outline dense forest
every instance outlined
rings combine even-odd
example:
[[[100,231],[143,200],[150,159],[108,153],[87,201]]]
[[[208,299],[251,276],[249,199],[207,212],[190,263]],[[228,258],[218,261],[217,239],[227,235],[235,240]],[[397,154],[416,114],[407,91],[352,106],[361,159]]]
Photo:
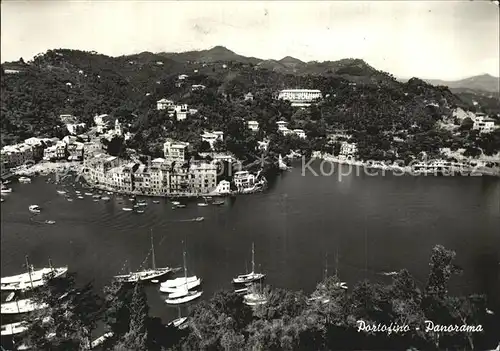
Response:
[[[256,142],[265,136],[273,140],[271,154],[284,153],[298,147],[308,154],[314,150],[332,152],[332,146],[326,137],[335,130],[345,130],[352,134],[359,147],[359,158],[381,160],[399,159],[408,160],[423,151],[431,155],[437,155],[440,147],[466,148],[468,155],[493,154],[500,151],[500,131],[483,136],[471,130],[471,125],[452,116],[455,109],[485,112],[495,117],[500,111],[498,105],[483,97],[481,105],[474,104],[471,97],[454,95],[447,87],[430,85],[419,79],[413,78],[404,83],[398,81],[390,74],[376,70],[361,60],[351,59],[308,65],[323,68],[296,74],[266,68],[266,64],[255,64],[255,60],[203,62],[174,60],[180,56],[148,53],[118,57],[110,57],[92,52],[58,49],[39,55],[26,64],[21,60],[15,64],[20,72],[16,74],[2,74],[1,87],[1,121],[2,145],[18,142],[30,136],[58,136],[65,133],[58,115],[73,114],[82,122],[92,124],[93,115],[106,113],[120,120],[134,136],[126,146],[155,157],[161,154],[161,143],[167,136],[191,142],[196,152],[203,148],[199,135],[205,130],[222,130],[227,138],[219,148],[231,151],[244,160],[254,158]],[[300,88],[321,89],[325,100],[310,108],[304,109],[292,108],[289,102],[272,99],[277,91],[286,88]],[[164,112],[156,110],[156,101],[164,97],[186,104],[199,111],[184,121],[177,121]],[[308,135],[307,142],[279,135],[274,124],[278,120],[288,120],[290,129],[303,128]],[[245,123],[249,120],[259,121],[261,128],[260,134],[252,134],[247,131]],[[191,84],[204,84],[207,88],[202,91],[191,91]],[[184,84],[176,84],[179,73],[189,75]],[[251,91],[255,97],[253,101],[245,101],[242,96]],[[456,129],[439,129],[439,123],[447,123]]]
[[[232,292],[222,291],[190,307],[188,329],[182,330],[163,324],[161,320],[150,315],[143,285],[125,285],[114,282],[105,288],[103,294],[96,294],[91,284],[76,286],[74,276],[51,280],[47,289],[39,291],[34,298],[50,307],[31,316],[26,336],[18,341],[39,350],[86,350],[98,325],[103,323],[105,331],[114,333],[103,345],[104,350],[302,350],[358,350],[362,349],[381,350],[428,350],[493,349],[498,343],[499,317],[483,295],[455,296],[448,292],[448,283],[461,269],[454,264],[455,253],[439,245],[433,248],[429,264],[430,269],[427,283],[421,287],[407,270],[403,270],[394,275],[390,284],[385,284],[363,281],[346,290],[339,287],[337,276],[326,277],[310,296],[319,298],[311,302],[303,292],[266,287],[262,290],[268,300],[267,304],[257,306],[253,309],[242,303],[242,297]],[[477,326],[476,332],[426,330],[428,319],[436,325]],[[370,325],[392,325],[393,331],[375,332],[359,331],[360,319]],[[408,325],[406,332],[398,332],[396,328]]]

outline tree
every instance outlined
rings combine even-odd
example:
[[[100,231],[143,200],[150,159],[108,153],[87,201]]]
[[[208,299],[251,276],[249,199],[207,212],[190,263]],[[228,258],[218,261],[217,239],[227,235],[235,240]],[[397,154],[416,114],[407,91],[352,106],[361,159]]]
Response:
[[[149,308],[143,285],[136,283],[132,296],[131,302],[129,306],[130,314],[130,320],[128,332],[118,342],[114,349],[117,351],[124,351],[128,350],[133,351],[145,351],[149,350],[148,325],[148,316]]]
[[[25,343],[37,350],[57,350],[80,349],[88,349],[91,341],[91,335],[100,317],[101,311],[101,300],[93,291],[93,286],[89,283],[80,288],[75,286],[75,276],[71,274],[67,276],[49,280],[45,289],[39,290],[32,297],[38,303],[48,305],[46,309],[36,311],[28,322],[28,330]]]

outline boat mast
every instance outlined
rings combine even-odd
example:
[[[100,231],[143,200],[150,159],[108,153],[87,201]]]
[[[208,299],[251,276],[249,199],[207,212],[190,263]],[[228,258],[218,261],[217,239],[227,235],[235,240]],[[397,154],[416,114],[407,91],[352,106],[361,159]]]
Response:
[[[322,279],[326,279],[328,276],[328,253],[326,253],[325,256],[325,263],[324,278]]]
[[[151,242],[152,258],[152,267],[155,271],[156,270],[155,253],[154,248],[154,244],[152,230],[151,228]]]
[[[54,273],[54,271],[51,259],[49,257],[49,266],[51,270],[52,273]]]
[[[27,269],[28,270],[28,274],[30,279],[31,286],[33,289],[33,282],[31,272],[31,268],[29,262],[28,255],[25,256]]]
[[[335,275],[337,278],[338,274],[338,248],[336,248],[335,266]]]
[[[188,283],[187,279],[187,275],[186,258],[186,253],[185,249],[183,253],[184,269],[185,281],[186,287],[187,289],[187,283]]]
[[[255,271],[255,267],[254,254],[254,243],[252,243],[252,273],[256,272]]]

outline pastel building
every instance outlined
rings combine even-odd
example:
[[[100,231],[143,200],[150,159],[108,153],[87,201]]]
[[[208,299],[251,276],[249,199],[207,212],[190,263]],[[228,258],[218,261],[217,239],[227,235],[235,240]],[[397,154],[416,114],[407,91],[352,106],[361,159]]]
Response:
[[[172,140],[167,140],[164,144],[164,156],[167,162],[177,162],[184,163],[186,155],[186,150],[190,143],[180,142],[176,142]]]

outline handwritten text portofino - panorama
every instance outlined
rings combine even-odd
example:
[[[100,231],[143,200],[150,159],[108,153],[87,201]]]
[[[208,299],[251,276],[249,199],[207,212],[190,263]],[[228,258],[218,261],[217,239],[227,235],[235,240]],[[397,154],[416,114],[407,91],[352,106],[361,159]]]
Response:
[[[405,333],[411,330],[410,326],[406,324],[401,325],[396,323],[392,323],[388,325],[380,323],[378,324],[373,324],[367,323],[362,320],[358,320],[357,323],[358,327],[357,332],[378,333],[386,333],[389,335],[393,333]],[[424,322],[425,326],[424,331],[427,332],[456,333],[465,332],[463,333],[479,332],[483,332],[483,328],[481,324],[477,325],[469,325],[465,324],[461,325],[447,325],[435,324],[433,321],[427,320]],[[421,330],[417,326],[414,330]]]

